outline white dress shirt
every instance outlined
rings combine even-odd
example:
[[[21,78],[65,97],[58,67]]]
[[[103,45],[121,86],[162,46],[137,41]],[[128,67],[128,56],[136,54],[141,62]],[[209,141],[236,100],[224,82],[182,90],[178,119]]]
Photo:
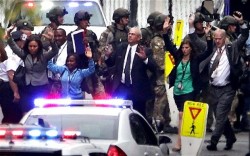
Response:
[[[228,58],[226,53],[225,44],[222,48],[222,55],[219,61],[219,63],[217,67],[213,72],[211,76],[211,77],[213,80],[214,81],[210,82],[212,85],[217,86],[224,86],[228,84],[229,83],[230,83],[228,79],[228,78],[230,74],[230,66]],[[219,50],[217,50],[212,58],[210,62],[210,69],[217,55],[218,51]]]

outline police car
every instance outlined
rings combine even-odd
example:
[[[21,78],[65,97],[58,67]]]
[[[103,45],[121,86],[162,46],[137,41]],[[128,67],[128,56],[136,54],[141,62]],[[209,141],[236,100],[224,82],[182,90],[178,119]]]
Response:
[[[165,136],[156,137],[155,133],[143,116],[133,109],[132,102],[127,100],[114,99],[106,100],[90,100],[52,99],[36,99],[35,104],[36,108],[27,113],[21,120],[21,124],[28,125],[39,125],[44,126],[44,123],[48,127],[59,129],[65,134],[72,137],[80,138],[84,137],[89,138],[90,142],[101,148],[110,156],[118,155],[121,156],[140,156],[144,155],[155,156],[164,156],[169,154],[169,150],[167,144],[169,138]]]
[[[87,28],[95,32],[98,38],[101,34],[106,28],[107,24],[106,18],[105,17],[101,6],[99,2],[99,0],[73,0],[75,1],[69,0],[21,0],[16,2],[15,7],[13,7],[13,9],[12,13],[15,17],[18,16],[18,18],[29,20],[34,26],[34,29],[33,33],[39,34],[50,22],[46,15],[51,9],[57,6],[64,7],[68,13],[64,17],[64,24],[59,27],[62,28],[68,33],[75,30],[77,28],[74,22],[74,19],[75,13],[81,10],[87,11],[88,13],[92,14],[90,21],[90,26]]]
[[[90,143],[87,138],[82,138],[77,140],[71,137],[68,137],[67,134],[63,134],[55,128],[44,127],[37,125],[13,125],[9,124],[7,125],[0,125],[0,155],[3,156],[9,155],[22,156],[106,156],[107,154],[101,149]]]

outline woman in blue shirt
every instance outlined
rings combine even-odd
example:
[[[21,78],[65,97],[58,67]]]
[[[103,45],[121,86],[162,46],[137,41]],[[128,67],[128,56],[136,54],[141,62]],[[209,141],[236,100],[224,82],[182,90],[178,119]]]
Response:
[[[80,66],[81,62],[80,57],[76,53],[68,55],[66,59],[66,65],[62,66],[55,65],[52,61],[49,61],[48,65],[48,69],[54,73],[55,74],[59,74],[61,75],[62,93],[61,92],[62,97],[69,97],[72,99],[82,99],[85,97],[84,96],[81,89],[81,83],[84,78],[91,75],[95,70],[94,62],[92,58],[92,53],[90,48],[86,48],[85,56],[86,54],[86,56],[89,60],[87,69],[81,69]]]

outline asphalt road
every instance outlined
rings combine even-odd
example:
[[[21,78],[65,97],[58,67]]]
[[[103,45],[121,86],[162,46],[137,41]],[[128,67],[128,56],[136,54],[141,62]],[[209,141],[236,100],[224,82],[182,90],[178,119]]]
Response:
[[[250,151],[249,146],[249,133],[247,132],[241,132],[236,134],[237,140],[237,141],[234,145],[232,150],[228,151],[225,151],[224,148],[226,144],[224,136],[220,139],[220,141],[217,146],[218,151],[208,151],[206,148],[206,147],[209,143],[210,137],[211,137],[211,133],[207,133],[205,139],[205,140],[202,146],[202,150],[200,155],[198,156],[244,156]],[[176,134],[166,134],[172,139],[172,143],[170,143],[168,144],[170,151],[170,156],[181,156],[181,153],[177,152],[174,152],[171,150],[174,145],[176,138]]]

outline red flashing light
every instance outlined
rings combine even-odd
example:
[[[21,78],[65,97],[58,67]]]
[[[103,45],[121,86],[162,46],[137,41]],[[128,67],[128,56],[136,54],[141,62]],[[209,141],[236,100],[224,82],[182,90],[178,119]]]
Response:
[[[30,2],[28,3],[28,7],[33,7],[34,5],[34,3]]]
[[[99,99],[112,99],[112,97],[108,94],[107,93],[105,94],[96,95],[92,98],[96,100]]]
[[[80,133],[79,131],[72,131],[74,130],[70,131],[71,130],[67,131],[64,131],[63,136],[63,138],[68,139],[76,139],[77,137],[78,135],[79,137]]]
[[[22,137],[24,133],[24,131],[22,130],[13,130],[12,133],[12,135],[18,137]]]
[[[36,5],[32,2],[28,2],[24,5],[29,8],[32,8]]]
[[[119,147],[112,145],[110,145],[110,146],[107,153],[108,156],[127,156],[124,151],[119,148]]]

